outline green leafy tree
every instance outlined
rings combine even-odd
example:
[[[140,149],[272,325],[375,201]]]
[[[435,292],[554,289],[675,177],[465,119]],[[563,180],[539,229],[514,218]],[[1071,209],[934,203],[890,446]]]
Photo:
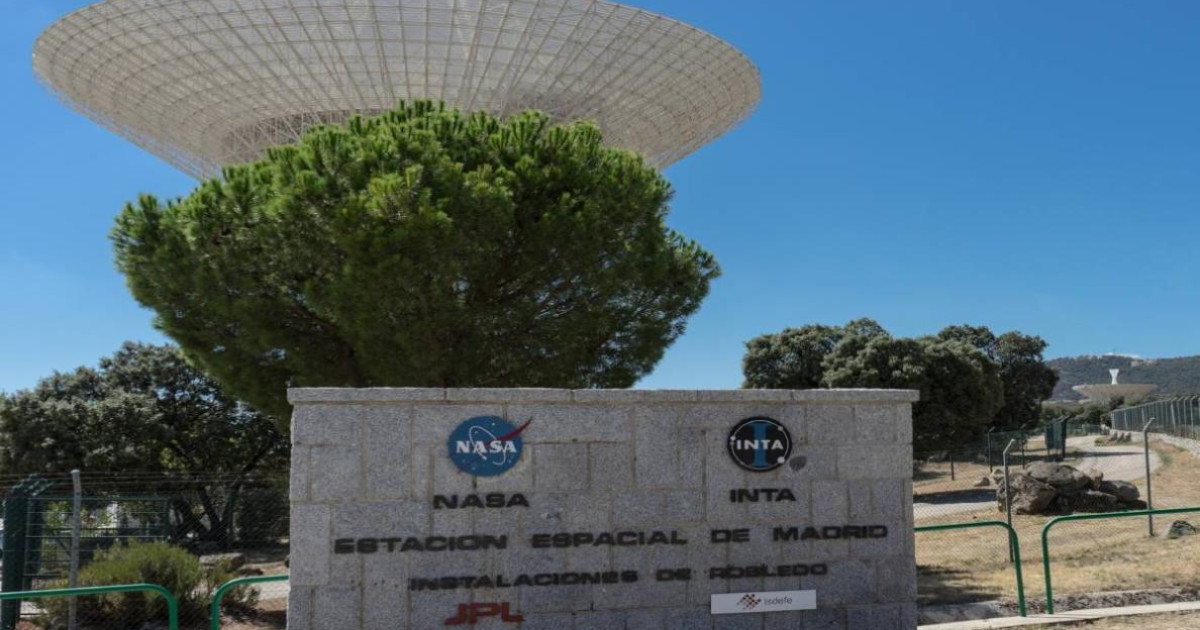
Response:
[[[999,362],[999,352],[998,339],[988,326],[973,326],[964,324],[948,326],[941,330],[937,335],[938,339],[962,341],[978,349],[993,361]]]
[[[1015,429],[1039,420],[1042,404],[1051,397],[1058,380],[1058,374],[1045,363],[1043,354],[1048,345],[1042,338],[1013,331],[1003,334],[998,339],[998,351],[1005,401],[997,417],[997,425],[1005,429]]]
[[[759,336],[747,342],[743,361],[744,387],[763,389],[809,389],[821,387],[824,376],[823,361],[842,339],[844,332],[842,328],[820,325],[811,325],[798,328],[790,328],[778,333]]]
[[[914,446],[917,450],[944,449],[972,442],[986,432],[988,424],[1002,405],[1003,397],[998,366],[977,349],[963,342],[928,337],[915,339],[878,335],[868,339],[848,337],[825,359],[825,384],[830,387],[893,388],[921,390],[921,399],[914,407]]]
[[[887,337],[891,334],[885,329],[875,320],[868,318],[860,318],[851,321],[844,325],[843,328],[846,337],[859,337],[867,339],[871,339],[877,337]]]
[[[215,383],[189,366],[175,347],[126,343],[116,354],[101,360],[98,369],[83,367],[43,379],[32,389],[0,396],[0,469],[4,474],[65,473],[77,468],[89,473],[152,473],[159,479],[170,477],[183,480],[184,487],[197,493],[199,510],[181,498],[175,502],[176,513],[184,522],[185,530],[203,539],[224,542],[242,488],[255,473],[283,469],[287,462],[288,441],[279,433],[272,419],[224,395]]]
[[[979,349],[1000,366],[1000,375],[1003,386],[1004,404],[998,412],[993,425],[1004,430],[1014,430],[1039,420],[1042,403],[1051,397],[1058,379],[1057,373],[1045,363],[1043,354],[1048,344],[1042,338],[1013,331],[997,336],[987,327],[961,325],[948,327],[939,332],[938,338],[965,342]]]
[[[600,130],[589,122],[554,126],[544,113],[527,112],[502,120],[484,113],[466,114],[418,101],[375,118],[309,130],[298,144],[272,149],[264,160],[226,169],[222,179],[207,181],[186,198],[164,204],[149,195],[124,208],[113,234],[118,264],[137,300],[157,311],[156,324],[232,394],[282,419],[290,414],[284,391],[290,386],[482,386],[628,387],[653,367],[706,295],[719,270],[712,256],[664,225],[672,190],[664,177],[633,153],[602,146]]]
[[[839,327],[816,324],[786,329],[779,333],[762,335],[747,342],[747,349],[743,359],[744,388],[769,389],[809,389],[821,387],[824,381],[824,360],[840,343],[849,342],[859,347],[876,336],[889,336],[888,332],[876,321],[868,318],[859,318]]]

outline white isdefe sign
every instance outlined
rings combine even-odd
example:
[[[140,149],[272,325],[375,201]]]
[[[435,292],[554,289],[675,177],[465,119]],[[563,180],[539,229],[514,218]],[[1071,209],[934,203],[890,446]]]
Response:
[[[804,610],[816,610],[816,590],[806,590],[804,591],[785,591],[718,594],[711,595],[711,614],[741,614]]]

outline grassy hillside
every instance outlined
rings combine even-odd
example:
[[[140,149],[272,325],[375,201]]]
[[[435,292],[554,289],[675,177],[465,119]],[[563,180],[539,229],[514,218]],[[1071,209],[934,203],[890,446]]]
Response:
[[[1046,363],[1059,373],[1060,379],[1052,398],[1056,400],[1077,400],[1082,398],[1070,388],[1082,384],[1108,384],[1111,380],[1108,370],[1112,368],[1121,368],[1120,383],[1150,383],[1160,386],[1154,396],[1169,395],[1200,394],[1200,356],[1148,360],[1117,356],[1084,356],[1051,360]]]

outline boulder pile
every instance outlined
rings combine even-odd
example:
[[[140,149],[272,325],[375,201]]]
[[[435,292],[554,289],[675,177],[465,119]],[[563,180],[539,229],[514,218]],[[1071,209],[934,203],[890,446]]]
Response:
[[[1037,462],[1022,470],[1010,471],[1010,483],[1005,485],[1002,471],[997,471],[994,475],[998,488],[996,493],[998,507],[1001,512],[1006,512],[1010,484],[1011,489],[1013,512],[1017,514],[1034,515],[1059,515],[1079,512],[1096,513],[1140,509],[1145,509],[1147,504],[1140,500],[1140,493],[1137,487],[1130,483],[1122,481],[1105,481],[1101,472],[1085,473],[1067,465],[1043,462]]]

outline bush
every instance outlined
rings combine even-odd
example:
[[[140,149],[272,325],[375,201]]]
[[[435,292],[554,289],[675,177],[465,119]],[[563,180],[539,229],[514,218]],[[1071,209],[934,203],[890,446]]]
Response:
[[[161,585],[178,598],[180,622],[207,620],[212,595],[218,586],[236,576],[225,564],[209,568],[201,565],[198,558],[179,548],[161,542],[149,543],[135,542],[98,553],[95,561],[80,570],[78,583],[79,587],[144,583]],[[167,618],[167,603],[157,594],[136,592],[80,597],[77,604],[80,627],[89,630],[131,630],[152,622],[164,622]],[[48,630],[58,630],[66,627],[68,616],[68,599],[52,599],[45,601],[44,622]],[[253,604],[254,592],[248,589],[236,589],[225,597],[227,605],[244,607]],[[53,588],[65,588],[65,583],[59,582]]]

